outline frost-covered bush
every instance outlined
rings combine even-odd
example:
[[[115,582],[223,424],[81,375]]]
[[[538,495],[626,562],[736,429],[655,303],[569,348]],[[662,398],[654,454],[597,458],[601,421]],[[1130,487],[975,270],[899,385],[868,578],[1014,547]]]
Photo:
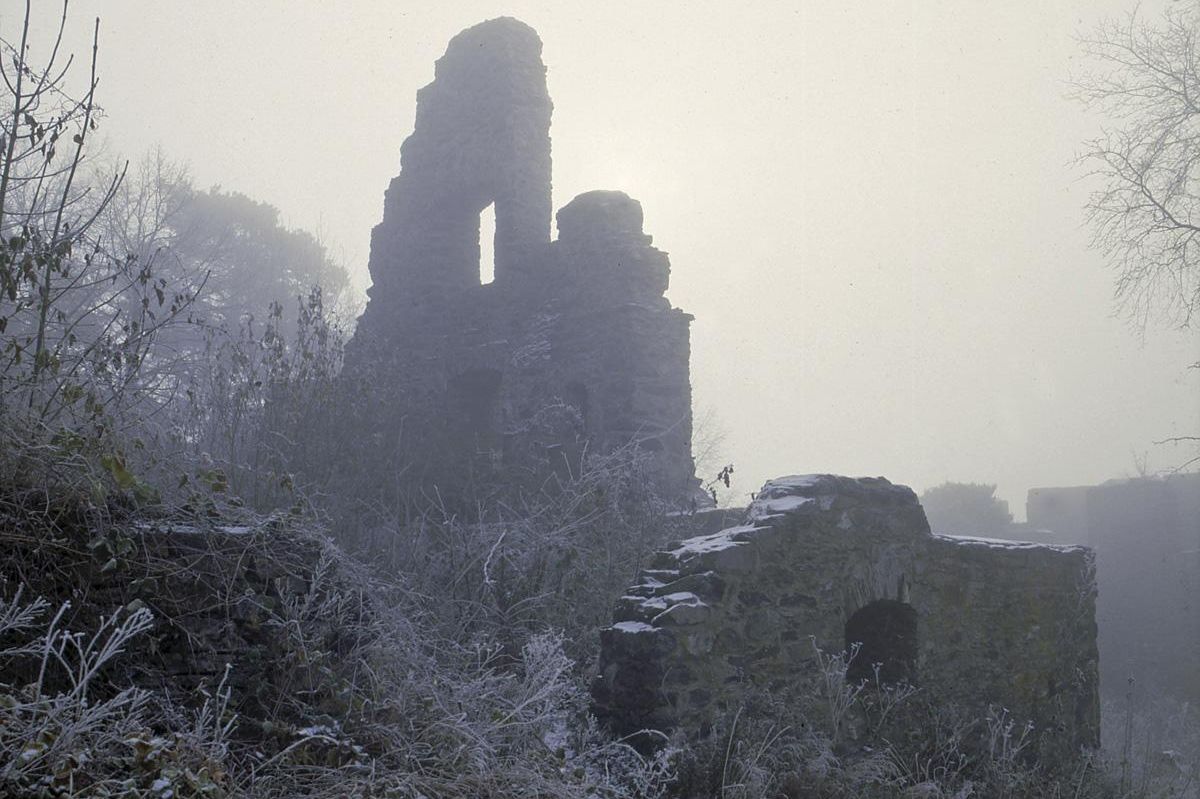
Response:
[[[985,718],[972,718],[923,695],[917,687],[885,684],[879,678],[858,682],[846,680],[846,656],[817,652],[818,678],[813,691],[783,693],[759,692],[751,694],[742,706],[717,718],[710,734],[696,742],[677,741],[671,758],[679,774],[672,794],[681,797],[838,797],[931,799],[1072,797],[1078,799],[1185,796],[1167,792],[1135,794],[1121,793],[1097,757],[1085,757],[1068,769],[1048,768],[1027,758],[1031,729],[1002,708],[993,708]]]
[[[105,676],[132,640],[146,633],[153,624],[153,616],[144,606],[125,610],[103,620],[94,631],[73,631],[64,626],[68,603],[51,613],[51,604],[40,598],[26,601],[19,587],[11,598],[0,597],[0,674],[22,674],[26,678],[0,683],[0,794],[7,796],[128,797],[224,797],[228,786],[226,771],[227,739],[233,724],[222,720],[229,693],[221,686],[191,713],[162,707],[148,691],[112,684]],[[183,722],[168,731],[162,729],[162,720],[169,715]]]
[[[435,500],[406,517],[382,508],[332,506],[337,531],[359,549],[399,573],[445,636],[458,641],[484,643],[501,648],[501,657],[512,659],[530,635],[549,629],[563,633],[564,648],[582,671],[590,668],[598,651],[599,629],[610,622],[613,603],[636,576],[650,552],[675,535],[666,507],[646,482],[647,455],[631,444],[612,453],[588,453],[572,476],[556,479],[536,492],[504,493],[504,489],[480,484],[474,489],[473,514],[465,514]]]
[[[428,610],[428,600],[396,576],[349,558],[302,518],[260,517],[228,507],[213,518],[130,509],[99,517],[64,515],[54,524],[38,509],[0,501],[0,598],[0,792],[3,796],[38,795],[44,786],[63,796],[364,796],[464,796],[633,797],[662,795],[670,777],[665,758],[647,758],[600,732],[588,718],[586,688],[556,631],[530,631],[512,651],[487,634],[456,640]],[[202,685],[209,697],[188,687],[187,669],[204,669],[237,630],[260,648],[235,655],[222,681]],[[172,535],[190,541],[173,560],[162,560],[154,537]],[[172,641],[186,641],[184,663],[177,648],[159,658]],[[25,583],[49,599],[32,602]],[[72,594],[77,604],[52,614]],[[211,626],[223,616],[230,632]]]

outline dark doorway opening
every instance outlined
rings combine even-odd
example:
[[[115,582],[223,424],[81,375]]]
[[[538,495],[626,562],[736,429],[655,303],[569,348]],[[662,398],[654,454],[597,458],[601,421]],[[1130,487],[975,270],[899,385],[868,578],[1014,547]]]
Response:
[[[917,634],[917,612],[911,605],[894,600],[877,600],[866,605],[850,617],[845,626],[845,642],[847,657],[852,656],[847,668],[846,678],[853,682],[875,679],[877,668],[879,681],[886,684],[907,683],[915,685],[918,641]]]

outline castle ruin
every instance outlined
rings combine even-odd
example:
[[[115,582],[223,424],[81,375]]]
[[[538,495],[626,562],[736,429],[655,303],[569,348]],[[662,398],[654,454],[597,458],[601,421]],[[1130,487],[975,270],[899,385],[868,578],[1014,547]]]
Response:
[[[541,457],[550,467],[572,469],[583,448],[603,452],[634,442],[653,459],[653,473],[664,496],[681,502],[694,494],[688,315],[668,303],[669,258],[643,233],[641,205],[620,191],[594,191],[578,196],[556,213],[558,240],[551,241],[550,101],[539,39],[533,30],[515,19],[497,18],[456,35],[436,65],[435,80],[418,92],[415,130],[401,147],[401,170],[386,192],[383,220],[373,231],[369,268],[374,286],[345,360],[350,374],[370,371],[376,425],[405,439],[408,472],[446,483],[492,464],[513,468]],[[481,282],[480,215],[495,205],[494,280]],[[441,472],[429,463],[442,458]]]
[[[1140,697],[1149,692],[1180,703],[1200,703],[1200,575],[1200,473],[1183,473],[1160,477],[1109,481],[1098,486],[1044,487],[1029,490],[1026,515],[1032,526],[1050,530],[1060,542],[1086,545],[1095,552],[1100,593],[1097,606],[1101,672],[1107,694],[1124,696],[1134,684]]]
[[[913,490],[878,478],[854,479],[830,475],[784,477],[767,483],[739,525],[679,542],[659,554],[616,607],[613,626],[603,631],[599,674],[594,687],[595,711],[620,733],[635,736],[643,730],[705,730],[721,712],[733,712],[752,690],[820,695],[824,689],[818,653],[851,654],[845,679],[917,686],[927,697],[980,719],[1003,708],[1012,719],[1031,724],[1033,751],[1044,763],[1072,763],[1082,750],[1098,748],[1100,731],[1093,558],[1089,549],[932,534]]]
[[[597,191],[579,195],[556,213],[558,239],[551,241],[550,114],[540,42],[532,28],[504,17],[467,29],[451,41],[431,83],[419,91],[415,129],[402,148],[400,173],[387,189],[383,221],[372,231],[370,300],[346,355],[346,371],[365,387],[372,439],[361,444],[390,454],[394,473],[443,485],[486,469],[519,473],[531,459],[551,468],[573,468],[586,451],[608,451],[633,443],[651,455],[660,492],[682,502],[694,494],[688,315],[666,301],[670,263],[643,232],[641,205],[621,192]],[[682,729],[695,734],[752,688],[803,690],[813,682],[813,644],[827,653],[860,643],[861,663],[878,664],[884,679],[916,683],[941,699],[981,711],[993,703],[1037,724],[1039,755],[1065,758],[1099,743],[1093,565],[1089,550],[934,536],[912,491],[881,479],[783,478],[768,484],[739,526],[689,539],[664,552],[618,604],[613,625],[604,631],[595,709],[617,731]],[[495,205],[495,279],[481,280],[480,215]]]

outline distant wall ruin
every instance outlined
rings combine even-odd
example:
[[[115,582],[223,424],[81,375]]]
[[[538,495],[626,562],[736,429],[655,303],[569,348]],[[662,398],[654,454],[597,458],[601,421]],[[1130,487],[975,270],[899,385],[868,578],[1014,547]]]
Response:
[[[621,192],[596,190],[576,198],[557,212],[558,240],[551,242],[550,103],[537,33],[517,20],[500,17],[456,35],[435,68],[435,80],[418,92],[415,130],[401,148],[401,170],[386,192],[383,221],[372,232],[370,298],[346,357],[346,372],[365,386],[362,416],[378,433],[361,444],[387,455],[392,470],[445,485],[494,468],[519,469],[534,459],[571,470],[583,450],[607,451],[635,441],[653,458],[655,476],[665,496],[682,501],[694,493],[688,314],[672,307],[665,297],[670,269],[668,259],[643,232],[641,205]],[[495,280],[483,286],[480,279],[480,213],[495,203]]]
[[[1132,677],[1138,690],[1149,689],[1185,701],[1200,703],[1200,474],[1113,481],[1101,485],[1031,489],[1026,502],[1029,524],[1051,530],[1058,540],[1089,545],[1096,553],[1099,594],[1097,610],[1102,684],[1107,695],[1124,696]]]
[[[744,524],[685,541],[657,555],[636,586],[620,601],[611,627],[603,631],[600,673],[594,691],[596,712],[622,734],[644,729],[702,731],[720,711],[736,709],[751,688],[818,693],[814,644],[826,653],[839,653],[854,640],[864,644],[847,676],[865,678],[870,663],[881,662],[881,679],[915,683],[925,694],[983,717],[990,706],[1007,708],[1014,719],[1033,721],[1037,753],[1046,762],[1065,762],[1099,743],[1099,705],[1092,559],[1087,549],[932,535],[914,492],[883,480],[820,476],[782,478],[769,482],[749,509]]]

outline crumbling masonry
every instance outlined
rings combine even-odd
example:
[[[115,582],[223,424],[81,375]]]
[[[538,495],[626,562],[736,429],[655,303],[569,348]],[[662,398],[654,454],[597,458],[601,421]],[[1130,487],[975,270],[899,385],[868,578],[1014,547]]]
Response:
[[[635,442],[654,459],[652,472],[664,496],[684,501],[697,489],[690,445],[689,316],[666,301],[669,261],[642,231],[641,206],[621,192],[597,191],[579,196],[557,212],[558,239],[551,242],[550,113],[540,41],[532,29],[512,19],[496,19],[459,33],[437,64],[434,81],[419,92],[415,129],[402,148],[401,171],[387,190],[383,220],[372,233],[370,300],[346,355],[347,382],[361,389],[352,414],[367,421],[352,446],[401,482],[433,481],[440,489],[489,469],[495,474],[535,473],[528,465],[572,469],[587,451],[606,451]],[[780,479],[767,485],[740,526],[682,542],[658,558],[618,607],[614,625],[604,632],[595,709],[623,733],[650,727],[697,733],[753,687],[804,691],[813,678],[813,643],[828,653],[861,642],[859,663],[879,663],[883,679],[916,683],[936,697],[980,710],[992,703],[1036,724],[1040,755],[1065,758],[1099,742],[1093,581],[1088,550],[933,536],[913,492],[886,481],[825,477]],[[495,204],[495,280],[480,281],[480,213]]]
[[[1164,477],[1109,481],[1097,486],[1031,488],[1027,502],[1027,516],[1032,526],[1052,530],[1057,541],[1087,545],[1096,553],[1099,594],[1097,610],[1102,679],[1106,695],[1126,697],[1132,678],[1138,697],[1159,694],[1180,703],[1200,704],[1200,473],[1183,473]]]
[[[932,535],[914,492],[883,480],[818,475],[776,479],[765,486],[739,526],[680,542],[658,556],[616,608],[614,625],[603,631],[600,671],[594,690],[597,712],[619,732],[632,735],[644,729],[702,731],[723,711],[732,713],[751,690],[822,692],[816,654],[857,650],[846,677],[873,680],[876,663],[882,682],[915,684],[927,696],[981,719],[992,709],[1006,708],[1013,719],[1032,722],[1036,753],[1044,763],[1072,762],[1081,750],[1100,745],[1094,579],[1090,549]]]
[[[365,376],[376,403],[368,415],[387,441],[403,438],[401,469],[445,483],[491,464],[512,470],[537,457],[569,469],[583,448],[604,452],[635,441],[654,458],[653,471],[665,496],[684,501],[694,492],[688,315],[666,301],[670,261],[643,232],[641,205],[621,192],[596,190],[575,198],[557,213],[558,240],[551,242],[550,103],[537,33],[515,19],[497,18],[456,35],[436,65],[435,80],[418,92],[415,130],[401,148],[401,171],[387,190],[383,220],[372,232],[370,299],[347,355],[348,372]],[[495,204],[494,281],[480,284],[480,214]]]

